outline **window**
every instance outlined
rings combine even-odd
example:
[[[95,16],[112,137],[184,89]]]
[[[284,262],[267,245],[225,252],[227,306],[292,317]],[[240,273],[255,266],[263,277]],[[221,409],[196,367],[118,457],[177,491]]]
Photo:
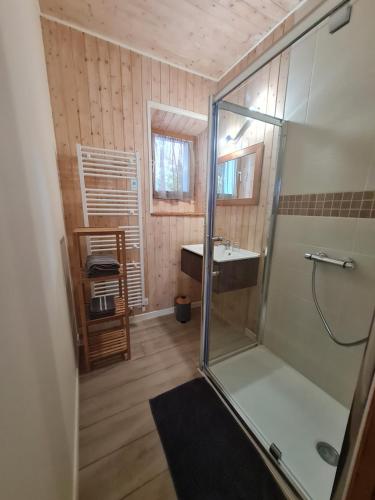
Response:
[[[194,163],[193,142],[188,140],[152,132],[153,179],[153,198],[177,200],[191,200],[194,196]]]

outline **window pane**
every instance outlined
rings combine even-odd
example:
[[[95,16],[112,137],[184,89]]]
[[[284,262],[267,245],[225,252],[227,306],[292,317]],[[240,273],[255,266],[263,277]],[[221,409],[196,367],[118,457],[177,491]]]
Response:
[[[185,140],[164,136],[157,134],[153,134],[153,150],[154,172],[154,191],[162,197],[172,197],[179,198],[190,194],[191,189],[190,182],[190,142]]]

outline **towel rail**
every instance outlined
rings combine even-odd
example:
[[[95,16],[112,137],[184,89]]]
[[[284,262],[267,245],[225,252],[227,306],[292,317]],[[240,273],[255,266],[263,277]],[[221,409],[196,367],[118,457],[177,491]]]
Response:
[[[140,167],[138,153],[110,150],[77,144],[77,152],[85,226],[89,226],[98,222],[89,219],[100,216],[105,224],[105,217],[108,221],[108,225],[113,226],[113,216],[118,220],[119,227],[125,231],[125,245],[127,252],[127,258],[133,260],[127,263],[129,284],[131,281],[132,291],[129,295],[129,307],[143,307],[148,304],[145,295],[143,234]],[[95,254],[113,251],[116,247],[116,237],[103,235],[88,238],[88,249],[90,253]],[[92,284],[92,290],[93,296],[102,296],[119,293],[118,285],[113,281]],[[127,225],[120,224],[126,221]]]

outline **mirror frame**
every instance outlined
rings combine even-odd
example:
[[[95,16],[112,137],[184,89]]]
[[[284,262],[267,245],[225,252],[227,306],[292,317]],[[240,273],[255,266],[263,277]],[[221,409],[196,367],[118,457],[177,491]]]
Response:
[[[253,192],[251,197],[247,198],[238,198],[228,199],[216,198],[216,204],[219,205],[233,206],[238,205],[258,205],[260,192],[262,168],[263,164],[264,144],[265,143],[261,142],[245,148],[220,156],[217,161],[218,164],[224,163],[231,160],[237,159],[250,154],[255,154],[254,178],[253,183]]]

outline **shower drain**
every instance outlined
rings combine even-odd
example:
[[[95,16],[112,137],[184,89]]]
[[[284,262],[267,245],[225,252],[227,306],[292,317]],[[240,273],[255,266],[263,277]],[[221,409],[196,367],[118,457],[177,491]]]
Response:
[[[316,448],[321,458],[327,463],[333,466],[337,466],[339,457],[339,455],[335,448],[327,442],[320,441],[316,444]]]

